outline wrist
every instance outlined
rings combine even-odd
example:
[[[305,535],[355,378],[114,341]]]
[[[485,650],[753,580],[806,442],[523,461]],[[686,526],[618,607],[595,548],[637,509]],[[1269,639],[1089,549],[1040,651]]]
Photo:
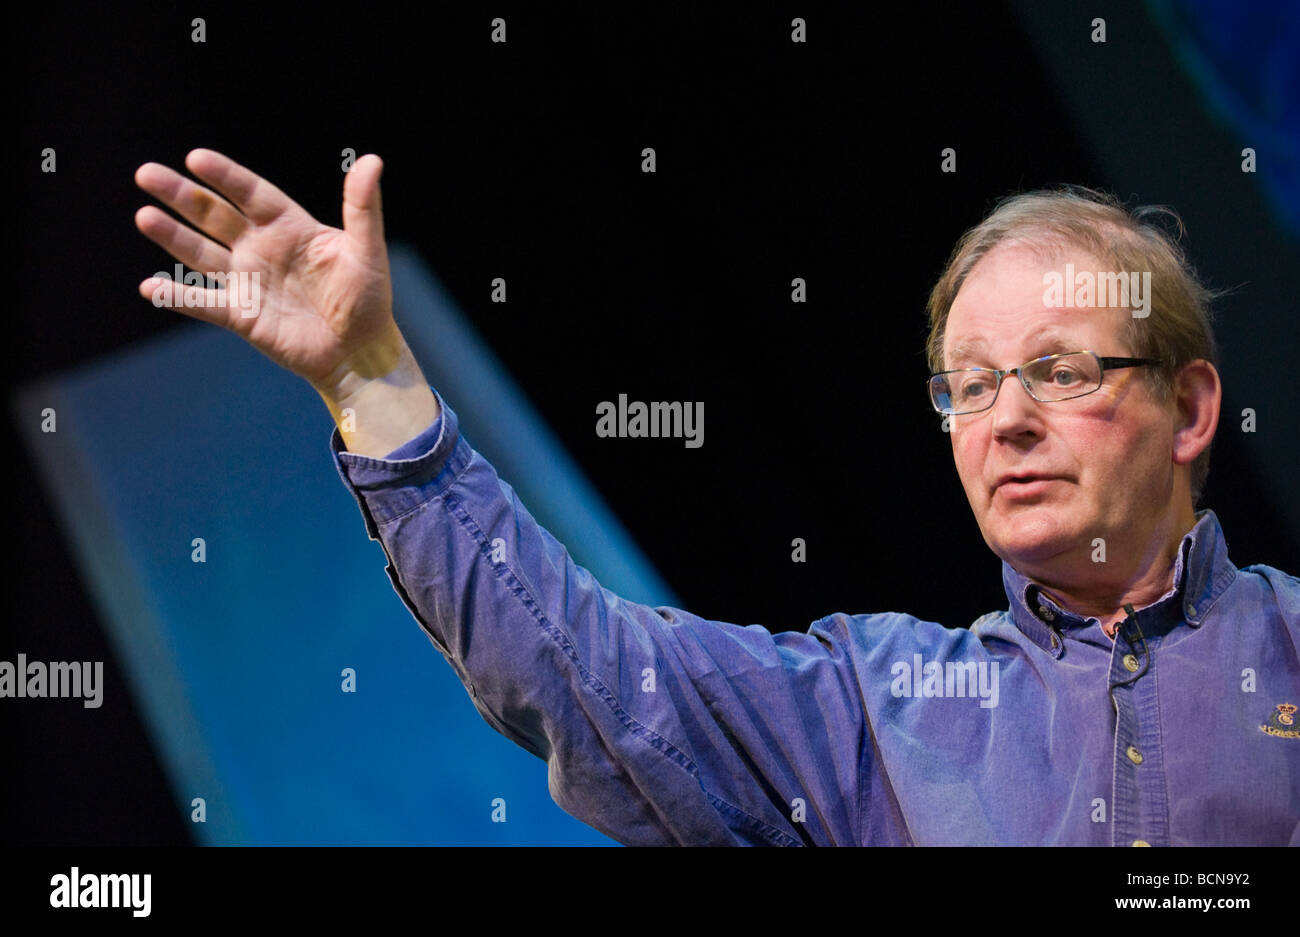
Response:
[[[417,436],[440,415],[440,407],[411,351],[399,335],[399,343],[372,346],[354,356],[348,367],[327,383],[314,386],[328,408],[348,450],[357,454],[381,458]]]
[[[345,405],[346,401],[359,395],[367,385],[376,380],[400,380],[413,370],[414,357],[394,322],[380,337],[351,353],[328,374],[321,378],[309,381],[327,405]]]

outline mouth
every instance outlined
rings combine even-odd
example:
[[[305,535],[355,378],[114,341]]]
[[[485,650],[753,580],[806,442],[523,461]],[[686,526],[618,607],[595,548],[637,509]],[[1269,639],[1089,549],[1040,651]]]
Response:
[[[1053,482],[1062,480],[1058,477],[1032,473],[1006,474],[994,485],[995,491],[1007,497],[1015,498],[1030,497],[1044,493]]]

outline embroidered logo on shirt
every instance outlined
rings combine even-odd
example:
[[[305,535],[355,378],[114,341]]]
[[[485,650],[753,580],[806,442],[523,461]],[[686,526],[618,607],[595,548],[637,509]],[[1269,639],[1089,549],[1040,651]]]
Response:
[[[1300,738],[1300,729],[1296,725],[1295,714],[1300,707],[1289,703],[1277,704],[1275,711],[1269,716],[1269,724],[1259,726],[1260,730],[1270,735],[1288,738]]]

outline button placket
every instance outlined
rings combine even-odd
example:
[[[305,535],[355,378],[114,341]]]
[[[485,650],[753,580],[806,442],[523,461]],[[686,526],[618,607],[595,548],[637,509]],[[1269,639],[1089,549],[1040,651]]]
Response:
[[[1112,844],[1147,842],[1139,837],[1143,832],[1143,788],[1148,770],[1141,768],[1145,758],[1139,746],[1142,740],[1136,696],[1141,664],[1134,641],[1141,640],[1141,632],[1137,625],[1136,614],[1131,605],[1125,605],[1127,616],[1117,630],[1112,650],[1108,681],[1116,718],[1113,775],[1114,779]]]

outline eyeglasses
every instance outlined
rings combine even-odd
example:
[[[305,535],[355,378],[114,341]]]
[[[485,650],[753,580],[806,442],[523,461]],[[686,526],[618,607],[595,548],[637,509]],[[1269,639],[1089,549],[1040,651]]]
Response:
[[[1100,389],[1105,370],[1161,364],[1158,360],[1145,358],[1103,357],[1087,350],[1076,352],[1043,356],[1012,369],[966,368],[935,373],[929,379],[929,392],[932,406],[941,414],[954,415],[980,412],[992,408],[1005,376],[1016,374],[1030,396],[1041,402],[1057,402],[1087,395]]]

